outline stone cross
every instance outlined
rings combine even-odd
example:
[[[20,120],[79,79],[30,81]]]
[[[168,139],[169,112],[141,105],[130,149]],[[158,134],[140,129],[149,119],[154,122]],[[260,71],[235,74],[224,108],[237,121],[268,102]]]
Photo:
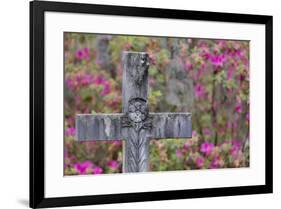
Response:
[[[81,141],[104,140],[124,140],[123,153],[123,172],[143,172],[149,170],[149,139],[176,138],[191,138],[192,126],[190,113],[150,113],[148,109],[148,71],[149,65],[148,58],[148,54],[144,52],[123,52],[122,57],[123,74],[122,87],[122,113],[104,114],[105,113],[89,114],[78,114],[76,117],[76,140]]]

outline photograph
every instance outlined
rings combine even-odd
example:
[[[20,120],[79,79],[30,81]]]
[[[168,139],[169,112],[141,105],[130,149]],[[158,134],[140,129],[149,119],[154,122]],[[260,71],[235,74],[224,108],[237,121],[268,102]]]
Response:
[[[29,205],[34,208],[167,200],[273,193],[273,58],[273,19],[271,15],[244,13],[215,12],[202,10],[177,9],[77,3],[34,1],[30,4],[30,144]]]
[[[64,32],[64,169],[64,175],[94,175],[133,172],[144,172],[215,169],[244,168],[250,166],[250,138],[249,134],[250,114],[249,88],[250,84],[250,40],[211,39],[200,37],[175,37],[86,33],[72,32]]]

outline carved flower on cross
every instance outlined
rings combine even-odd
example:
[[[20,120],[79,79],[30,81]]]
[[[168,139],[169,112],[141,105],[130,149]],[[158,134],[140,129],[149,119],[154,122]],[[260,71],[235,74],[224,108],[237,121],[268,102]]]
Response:
[[[152,126],[152,122],[150,116],[149,118],[149,113],[148,106],[146,100],[139,98],[134,98],[129,101],[128,110],[128,111],[126,114],[122,119],[122,127],[133,127],[138,131],[143,128],[146,129],[150,129]]]
[[[146,101],[142,99],[138,98],[137,98],[129,101],[128,114],[129,119],[134,122],[137,123],[141,122],[145,120],[148,114],[148,109]]]

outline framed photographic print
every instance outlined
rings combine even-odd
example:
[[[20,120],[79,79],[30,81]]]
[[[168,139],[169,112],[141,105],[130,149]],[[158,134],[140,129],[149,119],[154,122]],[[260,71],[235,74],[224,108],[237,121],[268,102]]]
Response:
[[[147,8],[38,1],[32,1],[30,5],[30,207],[35,208],[160,200],[266,193],[271,193],[273,189],[272,162],[272,33],[272,16]]]

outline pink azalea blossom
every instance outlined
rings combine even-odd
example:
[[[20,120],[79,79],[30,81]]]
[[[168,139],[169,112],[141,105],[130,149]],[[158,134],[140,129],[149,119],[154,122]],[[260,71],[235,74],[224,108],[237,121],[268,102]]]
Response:
[[[86,86],[94,82],[94,78],[93,75],[87,74],[86,74],[82,76],[81,84],[84,86]]]
[[[118,146],[122,145],[122,141],[120,140],[115,140],[111,143],[113,144],[117,146]]]
[[[203,129],[203,134],[206,136],[210,136],[211,134],[211,133],[210,129],[206,128]]]
[[[235,111],[238,113],[241,113],[242,111],[242,103],[241,102],[237,102],[235,107]]]
[[[70,128],[66,128],[65,133],[66,136],[74,136],[75,134],[75,128],[73,127],[68,127]]]
[[[211,55],[210,53],[204,50],[201,54],[201,56],[207,60],[210,59]]]
[[[221,48],[227,47],[226,46],[226,41],[224,40],[218,40],[216,41],[218,46]]]
[[[79,85],[80,85],[83,77],[81,73],[77,74],[76,73],[75,80],[78,86]]]
[[[92,162],[88,161],[85,161],[81,163],[77,162],[79,163],[75,163],[74,168],[79,174],[84,174],[88,171],[86,170],[92,168],[93,165]]]
[[[227,121],[226,123],[226,127],[227,129],[231,129],[232,128],[232,124],[231,121]]]
[[[83,55],[85,59],[89,60],[90,58],[90,49],[86,47],[86,48],[83,49]]]
[[[179,158],[181,158],[183,155],[182,151],[179,149],[177,149],[176,152],[176,156]]]
[[[214,144],[207,142],[205,142],[201,144],[200,149],[201,152],[206,154],[207,156],[210,155],[214,148]]]
[[[93,174],[102,174],[103,173],[103,169],[100,167],[97,166],[93,168]]]
[[[80,60],[84,59],[89,60],[90,58],[90,49],[86,47],[87,48],[80,49],[76,51],[75,56],[76,58]]]
[[[219,157],[215,156],[211,163],[209,167],[212,169],[217,168],[221,167],[220,166],[220,162]]]
[[[218,67],[222,67],[225,61],[225,55],[223,54],[221,55],[214,55],[210,57],[210,59],[213,65]]]
[[[156,82],[155,78],[151,77],[149,77],[148,80],[149,86],[153,86]]]
[[[130,43],[126,42],[124,46],[125,50],[127,50],[131,48],[132,46]]]
[[[67,78],[65,82],[66,82],[66,85],[68,89],[72,90],[74,86],[73,81],[71,78]]]
[[[111,160],[107,162],[107,166],[111,167],[110,168],[115,170],[116,169],[119,167],[119,163],[118,162],[114,160]]]
[[[193,66],[189,59],[186,59],[184,66],[185,70],[188,70],[186,71],[191,70],[192,70]]]
[[[149,53],[149,63],[151,63],[151,65],[156,65],[157,62],[156,55],[152,53]]]
[[[227,72],[227,80],[231,80],[233,77],[234,72],[234,68],[233,67],[229,67],[228,71]]]
[[[188,150],[190,145],[190,144],[187,140],[187,142],[185,142],[183,148],[185,149],[183,150]]]
[[[95,84],[99,85],[104,84],[105,80],[104,76],[101,75],[97,77],[96,78],[94,81]]]
[[[200,156],[196,158],[196,164],[198,168],[202,168],[204,164],[204,158],[201,156]]]
[[[233,140],[232,142],[232,146],[230,150],[230,154],[234,157],[235,157],[239,154],[238,153],[240,150],[242,146],[242,145],[241,141],[237,140]]]
[[[198,83],[197,85],[196,83],[195,90],[195,96],[198,98],[204,97],[203,96],[205,92],[204,87],[204,86]]]
[[[192,137],[194,137],[198,136],[197,132],[194,130],[192,132]]]
[[[105,83],[103,87],[103,91],[102,89],[101,94],[103,96],[110,93],[110,87],[108,83]]]
[[[77,50],[75,54],[75,56],[76,58],[81,60],[82,58],[83,60],[83,51],[81,50]]]

